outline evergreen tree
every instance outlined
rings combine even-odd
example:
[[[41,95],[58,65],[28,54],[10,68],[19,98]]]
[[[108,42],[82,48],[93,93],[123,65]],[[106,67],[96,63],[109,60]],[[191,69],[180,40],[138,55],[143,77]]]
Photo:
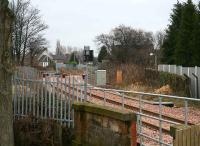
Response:
[[[162,56],[163,54],[162,61],[163,63],[170,64],[174,64],[175,62],[174,54],[176,47],[177,39],[177,35],[180,29],[181,20],[182,14],[182,9],[183,5],[182,4],[178,2],[178,3],[174,5],[173,11],[170,17],[170,21],[171,23],[166,31],[166,37],[163,44],[162,49],[163,47]]]
[[[107,50],[105,46],[102,46],[100,51],[98,55],[98,62],[102,62],[103,58],[104,60],[106,56],[107,58],[108,54]]]
[[[76,56],[75,52],[73,52],[70,57],[69,63],[74,64],[78,64],[79,62]]]
[[[175,63],[178,65],[188,66],[192,66],[194,65],[193,56],[195,53],[194,41],[196,41],[192,38],[194,38],[195,26],[196,21],[197,11],[196,7],[191,0],[188,0],[187,3],[185,3],[183,4],[181,20],[180,30],[178,33],[176,48],[175,53]]]
[[[192,42],[193,40],[192,45],[194,46],[192,46],[194,50],[193,51],[193,60],[192,60],[194,65],[199,66],[200,66],[200,1],[199,3],[196,15],[196,20],[193,32],[193,38]]]

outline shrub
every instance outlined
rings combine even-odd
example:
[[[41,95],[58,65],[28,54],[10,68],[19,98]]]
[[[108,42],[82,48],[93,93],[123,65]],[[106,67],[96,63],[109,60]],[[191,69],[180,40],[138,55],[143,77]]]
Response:
[[[185,75],[183,76],[166,72],[159,71],[151,69],[145,69],[145,76],[146,84],[147,84],[154,87],[161,87],[167,85],[169,85],[172,89],[173,90],[175,95],[184,96],[190,97],[190,82],[191,82],[189,78]]]

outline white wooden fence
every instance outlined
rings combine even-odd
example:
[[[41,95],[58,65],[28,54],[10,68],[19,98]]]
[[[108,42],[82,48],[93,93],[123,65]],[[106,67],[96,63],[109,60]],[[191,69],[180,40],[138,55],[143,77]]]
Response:
[[[174,65],[168,65],[160,64],[162,65],[158,65],[158,70],[161,71],[172,73],[180,75],[186,74],[191,80],[191,89],[192,97],[194,98],[198,98],[199,100],[200,96],[200,67],[194,66],[196,67],[185,67]]]

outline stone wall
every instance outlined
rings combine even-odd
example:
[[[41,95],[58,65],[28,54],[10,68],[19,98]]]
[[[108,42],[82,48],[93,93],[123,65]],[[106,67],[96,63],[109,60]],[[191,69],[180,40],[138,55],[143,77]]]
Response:
[[[74,104],[75,114],[75,139],[73,142],[73,146],[136,146],[136,115],[132,112],[125,110],[121,110],[113,109],[109,107],[102,106],[86,103],[76,103]]]

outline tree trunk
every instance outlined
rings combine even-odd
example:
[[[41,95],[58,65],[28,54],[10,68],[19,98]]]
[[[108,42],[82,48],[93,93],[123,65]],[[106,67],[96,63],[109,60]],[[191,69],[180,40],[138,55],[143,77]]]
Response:
[[[11,59],[11,31],[12,15],[9,9],[8,8],[8,1],[6,0],[0,0],[0,146],[14,146],[13,126],[13,122],[12,101],[12,86],[11,79],[12,75],[11,72],[12,68]]]

